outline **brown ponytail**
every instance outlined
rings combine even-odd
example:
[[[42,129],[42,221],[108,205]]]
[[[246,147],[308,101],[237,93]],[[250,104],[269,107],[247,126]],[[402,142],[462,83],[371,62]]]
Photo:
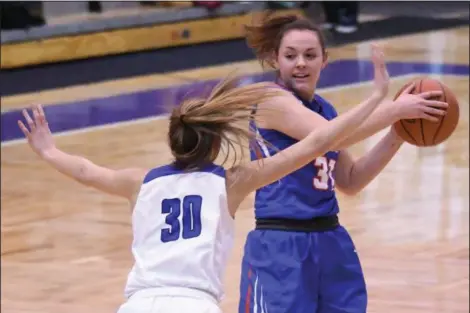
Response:
[[[282,40],[286,32],[290,30],[309,30],[315,32],[318,36],[322,48],[322,52],[326,54],[325,40],[321,29],[311,21],[303,17],[296,15],[276,15],[269,13],[264,14],[259,25],[245,26],[247,44],[251,48],[262,65],[267,64],[272,68],[274,68],[274,58],[277,54]]]
[[[236,152],[245,139],[250,143],[254,138],[254,133],[250,131],[247,124],[253,116],[252,111],[256,104],[278,94],[279,90],[269,83],[259,83],[241,87],[236,87],[237,81],[235,77],[229,77],[217,85],[206,99],[200,98],[188,99],[171,112],[168,136],[169,144],[177,166],[182,169],[198,169],[209,163],[214,162],[224,144],[229,148],[225,155],[224,163],[227,160],[231,151]],[[234,163],[239,158],[235,155]]]

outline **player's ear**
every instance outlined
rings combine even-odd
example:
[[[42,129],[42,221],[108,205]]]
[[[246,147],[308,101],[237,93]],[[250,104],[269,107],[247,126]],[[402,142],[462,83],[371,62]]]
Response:
[[[276,52],[272,52],[271,55],[271,57],[267,60],[270,65],[275,69],[279,69],[278,58],[278,53]]]

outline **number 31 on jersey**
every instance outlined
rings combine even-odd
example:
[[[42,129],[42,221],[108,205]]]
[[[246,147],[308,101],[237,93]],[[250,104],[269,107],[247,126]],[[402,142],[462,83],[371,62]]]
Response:
[[[335,181],[332,173],[333,173],[336,164],[336,160],[328,158],[324,156],[320,156],[314,160],[313,164],[317,169],[317,176],[313,180],[313,185],[315,189],[322,190],[329,190],[329,183],[331,180],[331,190],[333,190],[335,186]]]

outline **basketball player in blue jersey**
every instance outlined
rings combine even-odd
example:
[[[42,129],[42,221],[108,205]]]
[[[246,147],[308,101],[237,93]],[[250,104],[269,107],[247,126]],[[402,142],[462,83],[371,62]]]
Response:
[[[360,124],[372,113],[385,96],[388,88],[388,73],[383,70],[377,73],[377,87],[368,99],[339,118],[316,129],[304,139],[272,157],[246,163],[236,162],[228,171],[214,163],[223,145],[236,148],[239,142],[251,142],[255,136],[245,128],[252,117],[254,104],[278,98],[282,99],[285,92],[270,83],[258,84],[235,88],[235,81],[230,79],[218,85],[206,99],[201,98],[188,100],[171,112],[168,134],[168,143],[175,160],[171,164],[151,169],[133,168],[114,170],[97,165],[82,157],[68,154],[55,146],[43,109],[39,105],[33,108],[33,119],[25,109],[23,113],[28,127],[21,121],[17,122],[34,152],[55,169],[85,185],[127,199],[133,208],[132,217],[133,238],[132,251],[135,261],[134,265],[128,276],[125,292],[128,299],[119,309],[118,313],[220,313],[219,302],[223,294],[223,276],[234,237],[233,218],[239,205],[248,194],[255,190],[273,182],[312,161],[314,157],[323,155]],[[384,68],[382,54],[376,50],[375,57],[377,68]]]
[[[412,85],[395,101],[386,101],[361,125],[355,129],[329,151],[317,157],[309,164],[275,182],[257,190],[255,198],[256,228],[248,234],[243,257],[240,290],[239,313],[365,313],[367,305],[366,285],[357,252],[347,231],[340,224],[338,219],[339,207],[335,193],[336,189],[353,196],[366,186],[385,166],[403,143],[392,128],[369,153],[358,160],[354,160],[345,148],[370,136],[400,119],[419,118],[437,121],[436,116],[445,114],[446,103],[428,100],[441,92],[428,92],[417,95],[411,95]],[[294,145],[312,131],[338,118],[336,110],[329,102],[314,92],[321,70],[328,64],[324,40],[319,29],[308,20],[293,16],[267,15],[260,24],[247,27],[247,40],[262,64],[266,64],[277,70],[279,87],[288,92],[282,101],[278,98],[258,104],[258,110],[275,109],[262,120],[255,122],[264,157],[272,157]],[[263,141],[270,142],[270,146],[263,145]],[[258,155],[252,154],[252,159],[256,159]]]

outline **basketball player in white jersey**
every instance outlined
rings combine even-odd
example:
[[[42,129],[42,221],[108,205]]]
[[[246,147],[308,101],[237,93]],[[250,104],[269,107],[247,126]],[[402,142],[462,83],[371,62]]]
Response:
[[[251,112],[253,105],[265,101],[282,101],[285,92],[274,85],[261,83],[243,87],[232,87],[232,80],[227,80],[218,85],[207,99],[194,99],[186,101],[172,111],[168,133],[169,145],[175,161],[171,164],[153,169],[130,168],[121,170],[114,170],[99,166],[84,158],[63,152],[56,147],[41,106],[32,107],[33,117],[23,110],[28,127],[21,121],[17,121],[30,146],[40,157],[57,170],[83,184],[128,199],[133,209],[132,217],[133,237],[132,251],[135,263],[129,275],[125,292],[128,300],[119,308],[119,313],[220,313],[219,302],[223,294],[223,276],[234,237],[234,217],[240,203],[251,192],[275,181],[307,164],[317,156],[322,155],[361,124],[374,110],[385,96],[388,90],[388,77],[381,50],[376,48],[372,50],[375,67],[375,87],[371,96],[353,109],[314,131],[303,140],[269,158],[247,163],[237,162],[227,171],[213,163],[221,151],[223,143],[235,148],[239,143],[235,138],[253,140],[253,135],[239,122],[248,122],[252,117]]]

